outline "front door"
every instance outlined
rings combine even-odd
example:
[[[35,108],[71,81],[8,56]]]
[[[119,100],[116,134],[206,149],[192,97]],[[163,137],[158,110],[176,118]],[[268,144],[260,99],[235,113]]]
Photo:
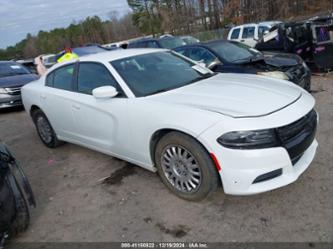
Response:
[[[111,152],[114,154],[122,154],[122,150],[125,138],[129,135],[128,128],[127,99],[116,81],[104,64],[93,62],[81,62],[78,67],[77,86],[77,90],[75,96],[72,100],[72,104],[74,121],[77,127],[78,138],[79,142],[91,147],[107,152]],[[96,99],[92,94],[93,89],[106,85],[110,85],[116,88],[119,93],[117,97],[106,99]]]

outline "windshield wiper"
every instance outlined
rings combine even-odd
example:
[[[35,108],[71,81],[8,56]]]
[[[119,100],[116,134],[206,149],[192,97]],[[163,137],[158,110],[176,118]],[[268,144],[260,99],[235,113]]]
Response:
[[[165,92],[169,90],[172,90],[170,89],[169,89],[165,88],[167,89],[162,89],[154,91],[148,94],[151,95],[152,95]]]
[[[208,73],[193,79],[187,82],[183,85],[186,85],[197,82],[198,81],[206,79],[212,77],[214,75],[216,75],[216,73]]]

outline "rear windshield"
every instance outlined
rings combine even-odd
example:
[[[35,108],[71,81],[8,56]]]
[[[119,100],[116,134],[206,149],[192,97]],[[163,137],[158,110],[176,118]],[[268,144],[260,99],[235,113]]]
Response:
[[[19,75],[26,74],[30,74],[30,72],[23,66],[17,63],[13,62],[9,62],[7,63],[0,63],[0,77],[5,77]]]

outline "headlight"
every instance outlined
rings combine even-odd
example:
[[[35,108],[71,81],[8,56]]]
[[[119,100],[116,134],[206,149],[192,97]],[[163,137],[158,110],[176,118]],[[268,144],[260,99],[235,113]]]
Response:
[[[0,88],[0,94],[6,94],[8,92],[4,89],[6,88]]]
[[[273,129],[268,129],[266,130],[243,131],[234,131],[227,133],[223,135],[217,139],[218,143],[219,143],[225,147],[229,148],[238,149],[253,149],[266,148],[275,147],[279,146],[279,142]]]
[[[258,75],[268,76],[269,77],[285,80],[289,80],[289,78],[284,72],[278,71],[273,71],[269,72],[257,72]]]

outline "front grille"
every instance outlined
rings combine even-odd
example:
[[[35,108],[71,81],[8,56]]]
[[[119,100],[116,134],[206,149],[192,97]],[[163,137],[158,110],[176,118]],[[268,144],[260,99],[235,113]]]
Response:
[[[293,164],[296,164],[306,149],[310,146],[313,141],[315,137],[316,130],[317,124],[317,114],[314,109],[307,114],[307,115],[296,121],[290,124],[276,129],[276,132],[280,140],[281,140],[282,146],[286,148]]]
[[[20,95],[21,93],[21,87],[7,87],[9,88],[5,88],[6,92],[11,95]]]

